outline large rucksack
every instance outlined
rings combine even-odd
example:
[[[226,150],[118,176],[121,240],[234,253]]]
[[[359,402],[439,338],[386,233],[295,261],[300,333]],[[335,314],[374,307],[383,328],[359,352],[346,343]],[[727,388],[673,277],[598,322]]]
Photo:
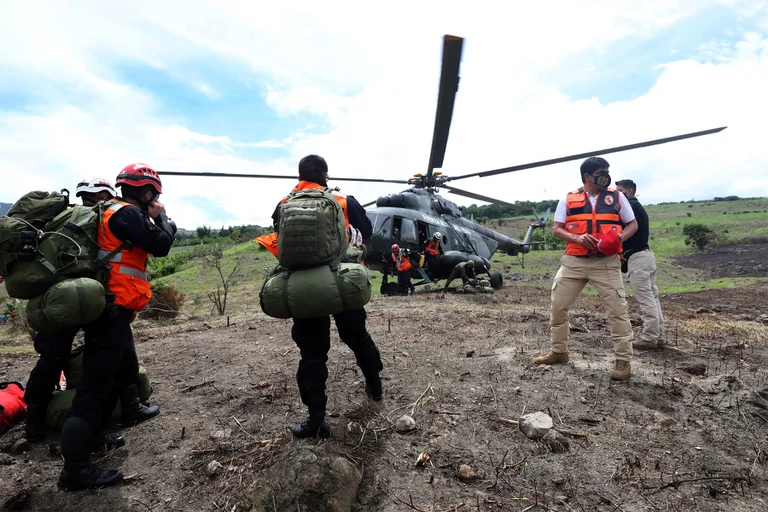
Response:
[[[315,318],[362,308],[369,302],[371,296],[372,280],[370,272],[364,265],[357,263],[342,263],[321,266],[310,269],[291,271],[278,266],[271,277],[265,281],[260,294],[260,302],[263,312],[269,316],[277,318]]]
[[[347,237],[345,216],[340,204],[334,198],[328,188],[292,191],[286,201],[281,204],[278,229],[278,258],[280,266],[289,269],[308,269],[341,261],[349,246]]]
[[[95,282],[105,284],[108,278],[107,261],[123,247],[105,255],[97,242],[98,228],[103,218],[105,203],[90,207],[76,205],[68,208],[68,193],[34,191],[25,195],[13,205],[6,216],[0,217],[0,273],[3,277],[9,296],[21,299],[34,299],[27,305],[33,329],[49,331],[73,326],[58,323],[54,318],[65,318],[71,314],[62,310],[72,305],[71,321],[80,325],[96,319],[103,309],[102,302],[89,304],[100,292]],[[45,318],[41,311],[47,304],[56,306],[55,314],[42,323],[35,320]],[[57,284],[56,293],[47,294]],[[70,283],[62,284],[67,280],[77,280]]]

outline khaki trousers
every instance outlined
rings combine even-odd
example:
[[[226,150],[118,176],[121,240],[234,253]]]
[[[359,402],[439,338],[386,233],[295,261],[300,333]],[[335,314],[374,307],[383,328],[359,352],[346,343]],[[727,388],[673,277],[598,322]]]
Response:
[[[632,253],[628,261],[628,279],[640,308],[643,321],[643,327],[640,339],[654,343],[665,340],[664,333],[664,320],[656,284],[657,268],[654,254],[649,250]]]
[[[616,360],[630,361],[632,354],[632,345],[633,335],[629,318],[625,291],[621,272],[619,256],[601,257],[594,256],[580,257],[565,255],[561,258],[561,265],[552,284],[550,317],[552,353],[566,353],[569,333],[568,312],[574,302],[588,282],[596,288],[602,303],[608,315]]]

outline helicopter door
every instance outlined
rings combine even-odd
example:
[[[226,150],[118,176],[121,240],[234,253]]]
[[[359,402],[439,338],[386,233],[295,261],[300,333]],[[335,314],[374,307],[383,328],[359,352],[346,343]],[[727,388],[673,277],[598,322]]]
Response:
[[[422,251],[426,246],[429,239],[428,230],[428,225],[423,222],[417,222],[418,232],[418,238],[419,250]]]

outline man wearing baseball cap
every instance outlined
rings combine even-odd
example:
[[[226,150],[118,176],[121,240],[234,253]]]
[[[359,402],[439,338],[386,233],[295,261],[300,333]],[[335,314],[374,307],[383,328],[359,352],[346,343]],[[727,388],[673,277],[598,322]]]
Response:
[[[620,262],[621,242],[635,233],[637,225],[633,211],[626,197],[618,191],[610,188],[609,162],[599,157],[590,157],[581,164],[580,173],[583,185],[570,193],[559,202],[555,213],[553,235],[566,242],[566,249],[552,286],[550,319],[551,327],[551,351],[545,355],[535,358],[535,364],[563,364],[568,362],[568,338],[569,334],[568,311],[587,283],[591,283],[597,290],[609,318],[615,356],[615,365],[610,377],[616,380],[625,380],[629,378],[633,336],[628,314]]]

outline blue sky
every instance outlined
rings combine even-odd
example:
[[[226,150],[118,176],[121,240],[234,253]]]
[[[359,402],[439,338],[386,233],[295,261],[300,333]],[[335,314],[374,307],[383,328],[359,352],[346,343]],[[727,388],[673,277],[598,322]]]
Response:
[[[0,152],[3,158],[0,201],[10,202],[32,188],[59,188],[93,175],[111,178],[128,162],[142,161],[162,170],[202,170],[296,175],[296,162],[308,152],[327,156],[332,176],[405,178],[426,168],[437,92],[442,34],[452,33],[466,37],[460,87],[444,171],[454,175],[725,125],[730,129],[709,138],[612,156],[614,175],[643,177],[640,186],[647,203],[676,199],[683,188],[685,196],[768,195],[768,158],[761,149],[761,119],[768,115],[768,10],[763,3],[723,0],[680,2],[595,2],[587,6],[513,6],[494,1],[479,9],[454,1],[412,6],[404,19],[396,4],[385,12],[367,13],[357,4],[343,2],[330,7],[301,2],[290,6],[255,7],[236,2],[204,2],[150,4],[85,2],[74,9],[52,3],[21,5],[0,23],[9,43],[0,56]],[[290,181],[167,179],[163,199],[180,226],[267,223],[274,204],[290,186]],[[574,163],[461,183],[463,188],[509,200],[557,198],[573,186]],[[344,184],[344,190],[365,201],[400,187]],[[725,167],[743,170],[739,180],[717,180]],[[463,205],[473,201],[447,196]],[[21,171],[20,179],[6,179]]]

